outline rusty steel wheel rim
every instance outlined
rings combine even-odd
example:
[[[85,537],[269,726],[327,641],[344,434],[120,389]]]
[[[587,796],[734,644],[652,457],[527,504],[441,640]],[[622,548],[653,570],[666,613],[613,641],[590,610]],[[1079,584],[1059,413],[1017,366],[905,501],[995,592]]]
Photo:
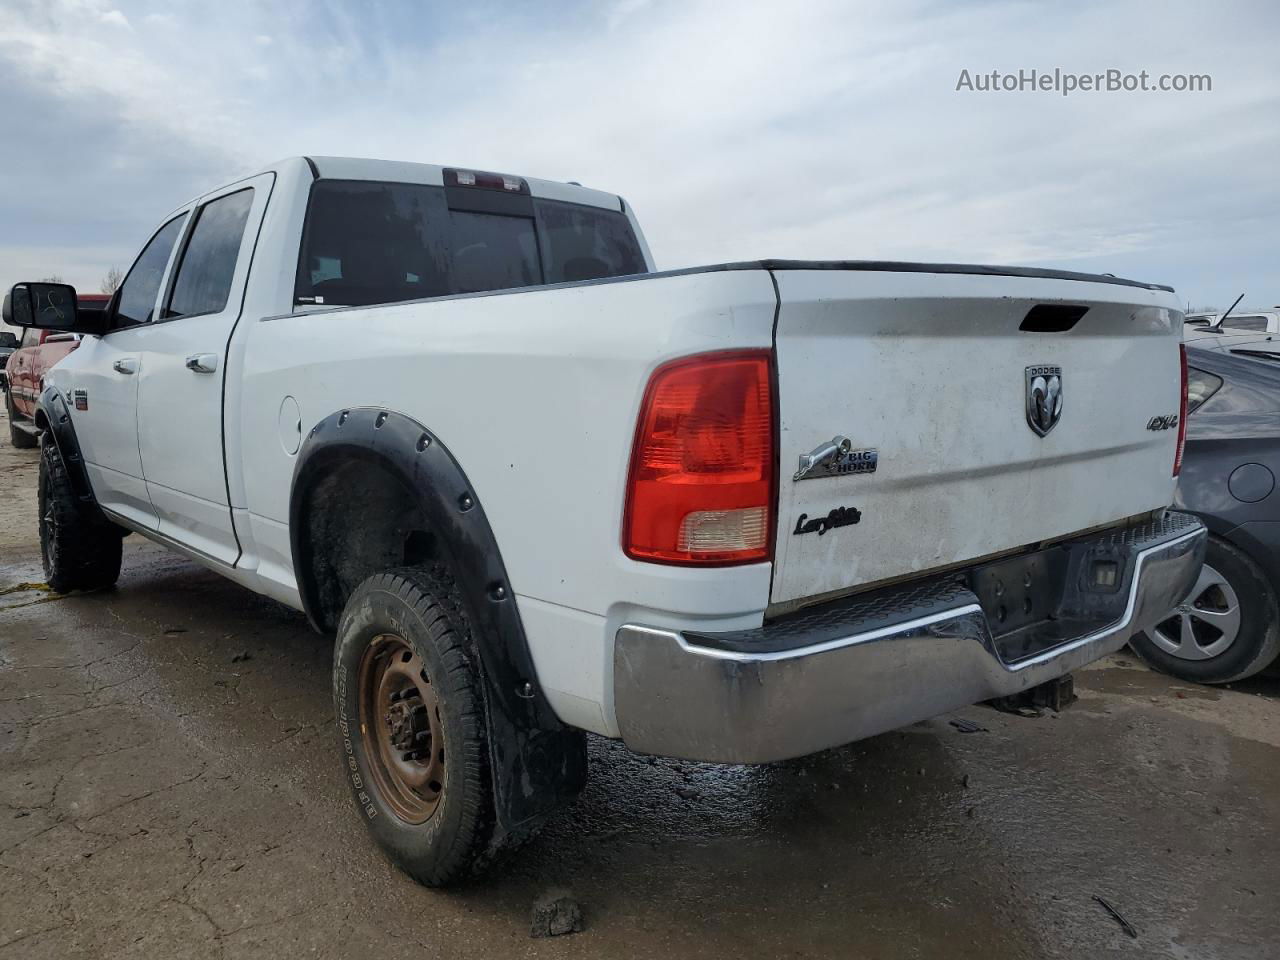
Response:
[[[362,655],[358,676],[361,735],[377,790],[397,817],[408,824],[422,824],[431,818],[438,808],[446,783],[445,756],[439,700],[420,656],[400,637],[388,633],[374,637]]]

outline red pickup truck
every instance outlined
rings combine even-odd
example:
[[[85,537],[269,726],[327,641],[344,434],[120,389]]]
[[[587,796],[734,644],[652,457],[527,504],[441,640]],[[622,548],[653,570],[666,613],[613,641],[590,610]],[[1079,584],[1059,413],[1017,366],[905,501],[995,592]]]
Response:
[[[6,403],[12,445],[19,448],[31,448],[37,446],[38,434],[33,421],[36,404],[43,389],[45,375],[50,368],[78,346],[80,341],[79,335],[27,328],[24,332],[18,349],[9,356],[5,369],[8,383]],[[77,309],[83,312],[104,311],[112,297],[105,294],[81,294],[77,296]]]

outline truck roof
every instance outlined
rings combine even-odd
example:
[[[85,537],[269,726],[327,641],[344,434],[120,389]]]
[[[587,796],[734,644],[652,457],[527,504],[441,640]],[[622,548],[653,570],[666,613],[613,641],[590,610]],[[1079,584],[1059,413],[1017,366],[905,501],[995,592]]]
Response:
[[[657,275],[760,269],[769,270],[832,270],[966,274],[1070,280],[1110,284],[1173,293],[1171,286],[1125,279],[1111,274],[1096,274],[1036,267],[867,260],[800,260],[762,259],[703,265],[665,271]],[[498,172],[475,168],[367,158],[323,156],[295,156],[283,159],[214,189],[211,193],[261,173],[282,171],[291,166],[306,164],[315,179],[354,180],[445,186],[445,170],[494,175]],[[568,202],[627,212],[625,201],[618,195],[571,183],[526,177],[516,174],[497,174],[522,179],[533,197]],[[630,277],[575,282],[575,283],[603,283],[636,278]],[[654,277],[652,272],[641,276]]]
[[[485,173],[495,172],[474,167],[441,165],[424,163],[348,157],[306,156],[289,158],[270,165],[260,172],[279,169],[291,163],[306,162],[317,179],[363,180],[443,186],[445,169]],[[516,174],[507,174],[518,177],[527,183],[531,195],[544,199],[565,201],[625,212],[623,200],[617,195],[571,183],[540,179]]]
[[[576,183],[554,181],[465,167],[365,158],[297,155],[278,160],[211,187],[171,209],[165,221],[209,196],[265,173],[297,175],[308,168],[313,179],[349,180],[445,186],[445,170],[481,175],[513,177],[527,185],[529,196],[590,206],[625,213],[631,220],[643,248],[644,241],[634,220],[634,216],[621,196],[583,186]],[[645,246],[646,258],[652,263]]]

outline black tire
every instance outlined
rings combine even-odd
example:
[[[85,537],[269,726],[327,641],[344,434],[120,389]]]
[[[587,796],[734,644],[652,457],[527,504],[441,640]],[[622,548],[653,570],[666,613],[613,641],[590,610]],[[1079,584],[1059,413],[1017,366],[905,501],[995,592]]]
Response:
[[[1129,643],[1139,657],[1154,668],[1184,680],[1208,684],[1222,684],[1244,679],[1263,670],[1275,660],[1280,652],[1280,612],[1275,589],[1265,574],[1249,556],[1235,546],[1210,536],[1207,548],[1205,564],[1225,580],[1238,601],[1240,617],[1235,639],[1221,653],[1206,659],[1184,659],[1165,650],[1146,632],[1135,635]]]
[[[6,392],[6,410],[8,418],[9,434],[11,443],[15,448],[24,449],[31,449],[37,446],[38,441],[37,437],[19,428],[16,421],[19,416],[13,405],[11,394]]]
[[[335,647],[333,696],[343,753],[344,773],[363,822],[390,859],[416,880],[428,886],[445,886],[479,870],[490,858],[495,822],[483,701],[477,668],[471,653],[471,630],[457,588],[443,566],[427,570],[415,568],[387,571],[366,579],[351,594],[339,623]],[[406,819],[402,809],[419,798],[415,790],[407,797],[396,772],[410,765],[386,760],[388,729],[403,735],[405,726],[393,727],[390,712],[383,716],[385,678],[379,686],[372,678],[391,674],[388,657],[422,668],[422,679],[430,689],[418,696],[423,685],[391,694],[396,708],[432,696],[438,709],[426,712],[438,718],[413,761],[421,767],[423,751],[433,764],[442,741],[440,783],[434,783],[435,805],[425,820]],[[423,731],[408,736],[421,740]]]
[[[58,593],[104,589],[113,585],[118,579],[121,566],[123,531],[83,506],[75,496],[64,464],[56,446],[45,433],[41,449],[38,488],[39,529],[43,566],[47,584]]]

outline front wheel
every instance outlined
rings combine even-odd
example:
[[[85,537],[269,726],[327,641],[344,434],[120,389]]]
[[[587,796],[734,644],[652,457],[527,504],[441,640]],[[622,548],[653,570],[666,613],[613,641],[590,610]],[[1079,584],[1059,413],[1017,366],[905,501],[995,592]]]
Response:
[[[335,646],[334,699],[343,752],[344,772],[360,815],[380,846],[397,865],[420,882],[430,886],[444,886],[474,871],[484,860],[493,836],[494,812],[480,681],[469,653],[471,629],[455,585],[443,570],[430,571],[414,568],[386,572],[369,577],[352,592],[341,617]]]
[[[121,567],[123,530],[111,524],[81,503],[76,496],[60,453],[46,431],[41,446],[38,488],[39,532],[43,567],[48,585],[59,594],[79,590],[96,590],[112,586],[118,579]]]
[[[1266,668],[1280,654],[1280,612],[1277,608],[1276,592],[1263,571],[1244,552],[1221,540],[1210,538],[1202,571],[1192,589],[1166,620],[1130,639],[1131,646],[1143,660],[1160,670],[1184,680],[1202,683],[1225,683],[1247,678]]]

